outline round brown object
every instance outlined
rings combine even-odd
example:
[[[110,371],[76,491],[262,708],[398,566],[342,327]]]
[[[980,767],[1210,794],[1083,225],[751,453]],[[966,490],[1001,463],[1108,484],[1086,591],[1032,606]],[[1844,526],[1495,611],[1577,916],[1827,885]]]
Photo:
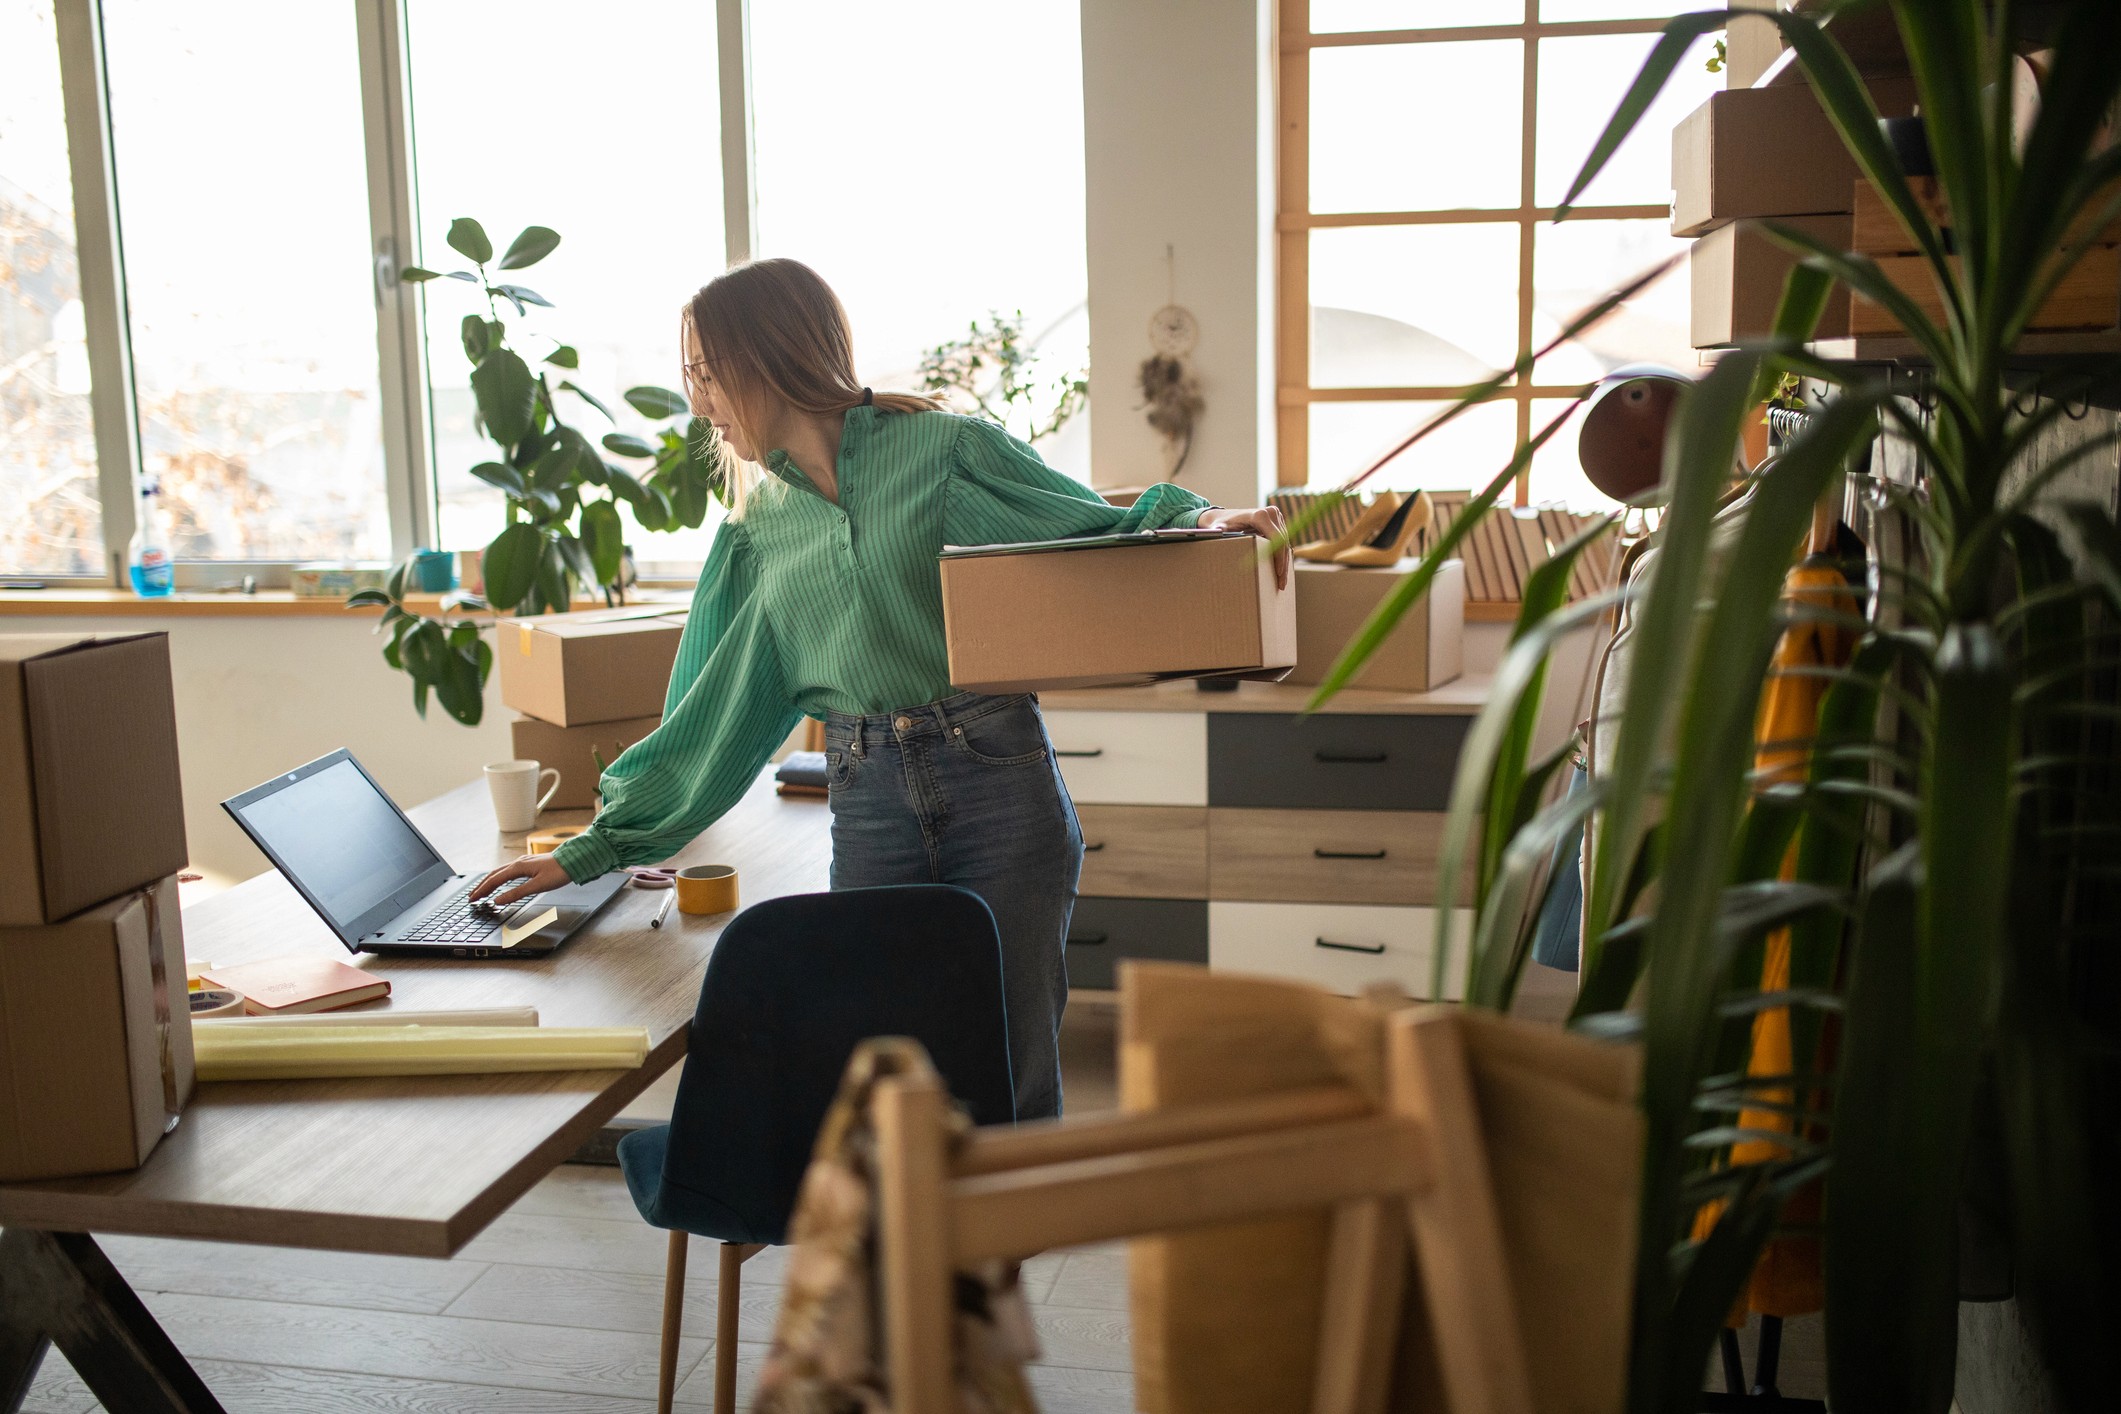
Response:
[[[1590,481],[1601,493],[1616,501],[1627,501],[1654,488],[1659,483],[1666,432],[1673,407],[1691,381],[1677,371],[1653,365],[1633,364],[1613,369],[1595,391],[1585,411],[1578,442],[1579,460]]]

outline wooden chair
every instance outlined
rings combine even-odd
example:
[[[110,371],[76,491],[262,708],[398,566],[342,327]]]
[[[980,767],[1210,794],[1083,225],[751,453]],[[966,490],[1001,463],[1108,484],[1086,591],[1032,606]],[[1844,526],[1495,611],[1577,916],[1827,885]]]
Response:
[[[951,1297],[953,1270],[988,1258],[1022,1258],[1047,1249],[1309,1210],[1331,1209],[1326,1280],[1311,1404],[1314,1414],[1376,1414],[1385,1407],[1410,1286],[1421,1301],[1448,1407],[1458,1414],[1530,1414],[1534,1407],[1521,1327],[1467,1055],[1466,1018],[1454,1008],[1425,1008],[1382,1015],[1381,1099],[1352,1084],[1330,1084],[1113,1117],[979,1132],[952,1152],[945,1125],[949,1091],[930,1069],[882,1081],[871,1100],[879,1167],[878,1279],[894,1414],[942,1414],[955,1408]]]

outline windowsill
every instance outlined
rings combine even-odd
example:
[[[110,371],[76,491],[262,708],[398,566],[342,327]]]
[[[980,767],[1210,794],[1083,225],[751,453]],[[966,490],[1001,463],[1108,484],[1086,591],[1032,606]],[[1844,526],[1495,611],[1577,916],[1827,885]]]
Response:
[[[128,591],[104,587],[50,587],[42,590],[0,590],[0,616],[111,616],[120,617],[305,616],[320,617],[354,615],[375,617],[379,608],[347,608],[339,598],[299,598],[286,590],[261,590],[250,594],[210,591],[181,591],[159,598],[142,598]],[[439,612],[439,596],[409,599],[408,606],[430,613]]]

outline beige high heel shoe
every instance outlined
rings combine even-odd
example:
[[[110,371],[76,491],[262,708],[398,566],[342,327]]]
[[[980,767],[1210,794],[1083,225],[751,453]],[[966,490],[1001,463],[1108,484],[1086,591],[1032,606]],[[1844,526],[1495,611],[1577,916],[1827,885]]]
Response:
[[[1315,541],[1296,547],[1293,552],[1296,559],[1316,563],[1332,563],[1343,553],[1366,544],[1401,507],[1401,498],[1398,492],[1385,491],[1380,493],[1343,535],[1332,539]]]
[[[1417,536],[1425,534],[1433,523],[1432,501],[1425,490],[1404,498],[1386,522],[1375,528],[1369,537],[1332,555],[1333,563],[1361,567],[1388,567],[1396,564],[1409,552]]]

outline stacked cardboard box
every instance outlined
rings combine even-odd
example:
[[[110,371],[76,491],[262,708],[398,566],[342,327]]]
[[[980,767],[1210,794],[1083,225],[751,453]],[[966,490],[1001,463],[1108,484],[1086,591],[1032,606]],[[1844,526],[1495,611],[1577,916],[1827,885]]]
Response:
[[[0,635],[0,833],[12,852],[7,878],[0,886],[0,1182],[135,1168],[173,1123],[192,1086],[190,1025],[175,874],[187,860],[167,635]]]
[[[668,683],[688,612],[683,606],[663,604],[507,620],[498,627],[497,643],[503,703],[521,714],[512,725],[514,755],[557,769],[561,776],[553,808],[589,808],[595,803],[600,757],[607,766],[617,754],[649,734],[660,724]]]
[[[1839,249],[1848,249],[1857,169],[1811,88],[1784,66],[1752,87],[1727,89],[1714,95],[1673,129],[1673,235],[1699,237],[1692,251],[1691,344],[1697,348],[1723,347],[1768,334],[1787,274],[1797,258],[1738,222],[1769,218],[1795,227]],[[1867,73],[1863,78],[1881,115],[1911,114],[1916,98],[1913,82],[1903,71]],[[1823,338],[1851,333],[1849,297],[1837,289],[1817,328]]]

